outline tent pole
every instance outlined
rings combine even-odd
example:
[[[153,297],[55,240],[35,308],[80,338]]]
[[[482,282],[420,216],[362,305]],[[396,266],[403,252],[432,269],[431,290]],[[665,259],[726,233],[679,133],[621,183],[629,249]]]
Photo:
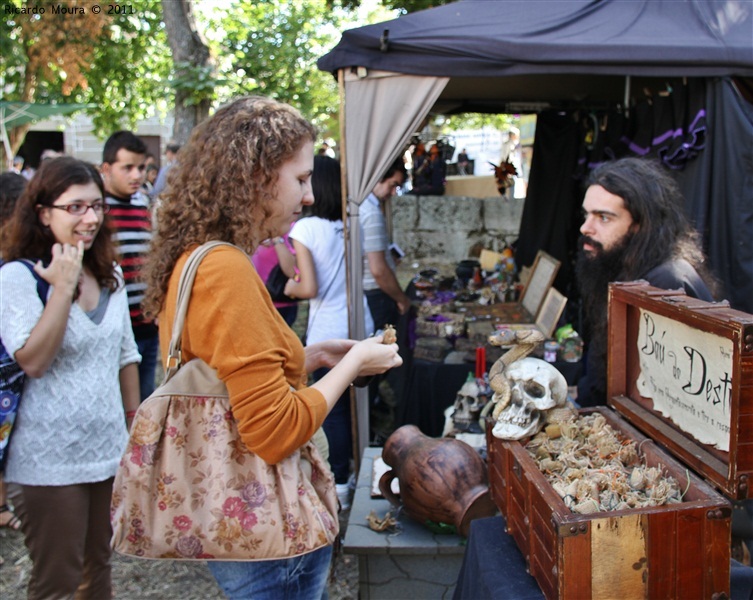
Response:
[[[351,338],[359,339],[356,319],[361,311],[349,309],[362,297],[356,292],[362,289],[362,282],[355,281],[355,273],[361,273],[360,269],[354,268],[355,260],[362,261],[360,250],[361,238],[358,226],[358,206],[349,202],[350,191],[347,184],[346,137],[347,124],[345,116],[346,112],[345,78],[343,69],[338,69],[338,88],[340,100],[340,153],[343,221],[344,231],[346,286],[346,294],[348,307],[349,331]],[[353,443],[353,453],[355,473],[359,472],[362,453],[369,441],[369,411],[368,388],[357,388],[351,385],[350,390],[351,414],[351,424]],[[354,214],[350,214],[352,206]]]

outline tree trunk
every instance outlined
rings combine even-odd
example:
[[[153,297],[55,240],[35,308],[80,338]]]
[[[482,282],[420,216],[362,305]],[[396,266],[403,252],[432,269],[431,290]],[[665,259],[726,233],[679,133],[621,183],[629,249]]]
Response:
[[[162,8],[168,41],[171,48],[176,78],[190,77],[191,71],[195,69],[213,69],[209,49],[197,29],[192,9],[191,0],[162,0]],[[173,140],[181,145],[187,142],[194,127],[208,116],[211,100],[207,97],[197,100],[191,90],[181,87],[175,89]]]

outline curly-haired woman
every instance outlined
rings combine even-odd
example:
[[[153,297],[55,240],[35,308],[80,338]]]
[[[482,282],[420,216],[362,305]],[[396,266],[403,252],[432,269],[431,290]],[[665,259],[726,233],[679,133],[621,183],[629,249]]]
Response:
[[[311,187],[315,134],[313,127],[291,106],[260,97],[246,97],[226,105],[195,129],[188,144],[183,148],[157,216],[158,225],[147,270],[148,287],[144,307],[160,317],[161,350],[166,356],[172,327],[180,272],[192,250],[207,241],[218,240],[236,245],[213,248],[200,264],[192,290],[182,338],[183,361],[199,357],[214,369],[227,388],[241,439],[249,449],[272,466],[306,446],[342,393],[357,376],[380,373],[402,363],[395,344],[381,345],[381,336],[362,341],[330,340],[304,348],[297,336],[279,314],[249,258],[262,240],[286,234],[304,206],[314,202]],[[320,598],[324,594],[332,547],[324,538],[316,548],[300,555],[258,561],[249,550],[249,562],[213,561],[208,565],[228,598]],[[329,373],[310,387],[306,385],[308,374],[321,367],[330,367]],[[264,534],[281,540],[286,535],[282,524]],[[331,516],[336,528],[337,514]]]

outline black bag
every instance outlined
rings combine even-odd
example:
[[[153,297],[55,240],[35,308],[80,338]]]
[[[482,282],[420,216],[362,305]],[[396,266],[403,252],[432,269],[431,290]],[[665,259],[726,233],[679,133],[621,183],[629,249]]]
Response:
[[[265,286],[274,302],[297,302],[297,300],[284,294],[284,289],[289,278],[282,270],[279,264],[276,264],[268,275]]]

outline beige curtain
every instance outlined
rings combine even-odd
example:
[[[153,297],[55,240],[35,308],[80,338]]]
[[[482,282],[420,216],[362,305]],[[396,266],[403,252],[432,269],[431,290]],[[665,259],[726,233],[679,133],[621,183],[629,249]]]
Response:
[[[349,296],[349,324],[351,338],[361,339],[365,338],[363,306],[363,265],[361,228],[359,220],[359,208],[391,163],[401,155],[412,134],[416,132],[450,78],[415,76],[356,68],[341,71],[344,93],[340,114],[344,120],[342,145],[344,153],[347,191],[346,238],[346,267]],[[369,422],[368,389],[356,388],[356,404],[358,451],[356,458],[358,462],[369,439]]]

